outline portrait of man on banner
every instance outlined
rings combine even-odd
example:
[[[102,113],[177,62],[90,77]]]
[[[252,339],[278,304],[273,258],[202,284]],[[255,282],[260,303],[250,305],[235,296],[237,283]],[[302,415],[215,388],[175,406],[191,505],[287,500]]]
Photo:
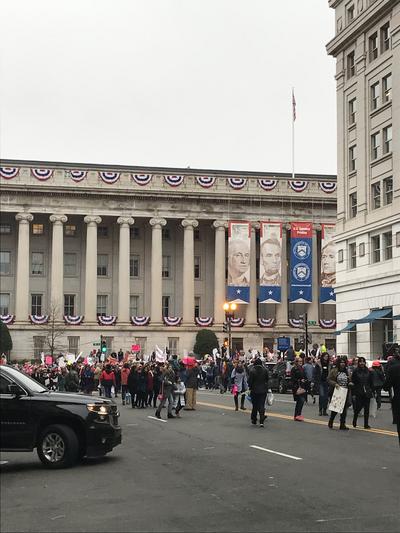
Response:
[[[329,241],[321,248],[321,287],[332,287],[336,282],[336,250],[335,245],[333,241]]]
[[[249,286],[250,282],[250,247],[247,241],[239,238],[235,238],[232,236],[229,244],[228,255],[228,285],[235,286]]]
[[[277,235],[272,233],[269,237],[262,242],[260,250],[260,285],[271,286],[281,286],[281,261],[282,255],[281,242]]]

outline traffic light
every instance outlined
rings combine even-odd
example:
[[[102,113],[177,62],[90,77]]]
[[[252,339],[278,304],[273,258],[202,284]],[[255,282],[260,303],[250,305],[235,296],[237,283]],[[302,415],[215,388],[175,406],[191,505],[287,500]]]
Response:
[[[107,346],[105,338],[104,340],[102,335],[101,337],[101,352],[102,354],[106,354],[107,350]]]
[[[228,332],[228,326],[227,322],[224,322],[223,325],[223,332]]]

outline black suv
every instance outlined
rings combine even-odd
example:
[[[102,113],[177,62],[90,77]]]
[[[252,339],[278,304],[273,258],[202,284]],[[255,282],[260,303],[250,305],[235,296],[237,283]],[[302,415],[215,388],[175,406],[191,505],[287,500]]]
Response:
[[[119,425],[119,414],[117,406],[111,400],[71,393],[52,392],[25,374],[10,366],[0,365],[0,450],[5,451],[32,451],[35,447],[42,463],[49,468],[60,468],[70,466],[85,456],[96,457],[104,455],[121,443],[121,429]]]

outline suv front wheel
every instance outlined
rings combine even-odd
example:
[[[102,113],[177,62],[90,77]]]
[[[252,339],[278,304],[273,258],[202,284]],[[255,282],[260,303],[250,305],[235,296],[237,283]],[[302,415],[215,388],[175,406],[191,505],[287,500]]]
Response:
[[[79,444],[77,436],[73,429],[65,425],[54,424],[46,427],[42,432],[39,437],[37,445],[37,452],[40,459],[45,466],[52,469],[63,468],[71,466],[77,462],[79,455]]]

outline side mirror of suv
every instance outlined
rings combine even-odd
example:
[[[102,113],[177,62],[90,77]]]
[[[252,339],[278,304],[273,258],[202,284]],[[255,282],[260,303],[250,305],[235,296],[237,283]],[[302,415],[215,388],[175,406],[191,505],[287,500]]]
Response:
[[[18,397],[22,395],[23,393],[22,389],[17,385],[15,384],[9,384],[8,387],[8,391],[9,393]]]

